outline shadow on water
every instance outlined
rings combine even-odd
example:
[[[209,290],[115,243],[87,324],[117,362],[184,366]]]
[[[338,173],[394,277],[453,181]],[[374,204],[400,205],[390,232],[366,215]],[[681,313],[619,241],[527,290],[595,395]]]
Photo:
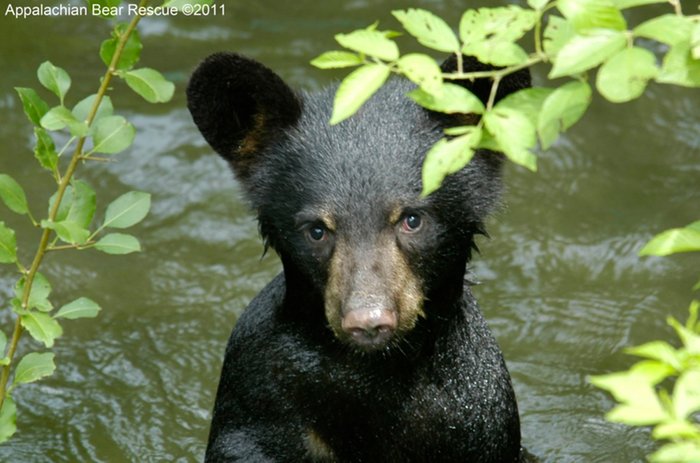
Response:
[[[82,295],[96,299],[105,309],[97,319],[65,323],[65,334],[56,344],[58,370],[52,378],[17,389],[19,431],[10,443],[0,447],[0,460],[36,462],[195,461],[202,459],[225,342],[239,312],[280,268],[275,256],[263,257],[255,223],[230,172],[201,139],[186,110],[183,91],[188,75],[199,60],[214,50],[236,50],[265,62],[296,87],[318,89],[340,74],[317,71],[307,61],[334,46],[332,35],[381,20],[383,26],[397,28],[388,11],[408,6],[403,2],[350,1],[342,5],[307,1],[227,2],[225,16],[201,18],[152,18],[142,21],[143,65],[161,70],[177,83],[177,93],[171,104],[149,106],[122,86],[115,84],[114,105],[137,126],[135,145],[115,163],[92,166],[79,174],[98,190],[98,210],[129,188],[153,193],[153,212],[136,232],[145,248],[142,254],[108,258],[87,252],[51,256],[43,271],[53,281],[55,303],[62,304]],[[489,223],[491,239],[482,241],[472,269],[483,284],[473,288],[509,362],[521,409],[525,447],[546,462],[640,461],[652,449],[647,432],[607,423],[602,416],[613,405],[609,396],[588,386],[585,376],[624,368],[630,361],[620,348],[656,338],[673,339],[664,321],[667,313],[683,319],[698,266],[692,255],[665,259],[637,257],[638,250],[655,232],[698,219],[700,115],[689,90],[652,85],[647,96],[627,105],[615,105],[596,100],[582,122],[541,157],[538,175],[508,166],[506,205]],[[21,20],[0,16],[0,139],[2,168],[27,188],[30,204],[42,204],[50,193],[48,177],[41,179],[31,158],[33,138],[12,87],[36,86],[35,69],[45,58],[68,70],[74,79],[68,103],[95,91],[102,68],[96,49],[109,30],[99,18],[32,18]],[[19,232],[24,260],[30,257],[38,233],[3,209],[1,218]],[[456,24],[464,2],[422,0],[411,4],[432,10]],[[16,275],[4,267],[0,269],[0,299],[6,307]],[[11,317],[3,311],[0,322],[7,333]],[[537,69],[535,79],[541,79],[545,69]]]

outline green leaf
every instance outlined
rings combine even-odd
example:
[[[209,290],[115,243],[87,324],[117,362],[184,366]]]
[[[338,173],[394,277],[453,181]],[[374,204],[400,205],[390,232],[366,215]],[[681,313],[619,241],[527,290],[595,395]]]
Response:
[[[533,126],[537,126],[540,115],[541,108],[548,97],[552,94],[554,90],[549,88],[535,87],[520,90],[507,96],[498,103],[499,108],[509,108],[522,113],[528,117]]]
[[[544,32],[544,37],[543,44],[545,52],[550,59],[554,59],[564,45],[570,41],[576,34],[576,30],[571,22],[557,16],[549,16],[548,22]]]
[[[591,91],[590,87],[586,82],[578,81],[572,81],[554,90],[545,100],[542,106],[537,124],[537,129],[539,136],[541,145],[543,149],[548,149],[557,137],[559,133],[564,131],[576,122],[585,112],[591,100]]]
[[[625,19],[613,0],[557,0],[557,7],[562,14],[572,23],[576,31],[580,32],[598,28],[624,31],[627,27]]]
[[[673,408],[676,419],[684,419],[688,418],[690,414],[694,413],[700,409],[700,371],[696,370],[688,370],[681,373],[675,384],[673,394]]]
[[[658,82],[672,84],[689,87],[696,87],[700,86],[700,60],[693,58],[689,41],[685,41],[672,46],[663,59],[661,70],[656,80]]]
[[[676,332],[687,352],[693,355],[700,355],[700,335],[693,330],[690,329],[680,323],[672,317],[668,317],[667,322]]]
[[[108,254],[121,255],[141,251],[140,243],[135,237],[126,234],[112,233],[105,236],[96,243],[94,247],[99,250]]]
[[[361,57],[354,53],[343,51],[328,51],[318,56],[318,57],[311,61],[311,64],[316,67],[322,69],[327,69],[351,67],[363,64],[363,61]]]
[[[483,130],[481,139],[477,147],[478,148],[490,150],[496,152],[503,152],[503,150],[500,146],[498,142],[491,133],[487,130]]]
[[[700,60],[700,22],[697,22],[693,28],[691,36],[691,55],[694,60]]]
[[[55,339],[62,335],[63,331],[59,323],[46,313],[33,311],[30,311],[20,316],[20,320],[22,325],[34,339],[42,343],[48,348],[53,347]]]
[[[16,431],[16,407],[12,398],[8,395],[7,395],[0,410],[0,443],[6,442]]]
[[[533,171],[536,171],[536,156],[528,150],[534,148],[536,141],[536,131],[535,127],[526,114],[520,111],[505,107],[501,108],[499,103],[490,111],[485,113],[483,117],[484,123],[486,128],[495,139],[505,155],[512,161]]]
[[[647,38],[672,46],[687,41],[692,29],[693,24],[688,18],[671,14],[666,14],[649,20],[635,27],[633,31],[635,36]]]
[[[655,256],[664,256],[676,253],[696,251],[700,251],[700,231],[691,225],[681,228],[669,229],[657,235],[645,245],[639,253],[640,256],[654,255]]]
[[[93,127],[93,141],[94,145],[91,153],[95,152],[109,154],[114,154],[124,150],[130,146],[135,136],[135,127],[122,116],[107,116],[97,121]]]
[[[49,311],[53,309],[53,304],[47,299],[51,292],[51,285],[43,274],[37,272],[32,283],[31,292],[28,299],[26,309],[30,309],[35,308],[42,311]],[[25,285],[26,277],[22,277],[17,283],[15,287],[15,294],[18,299],[22,300]]]
[[[627,40],[625,33],[603,29],[597,29],[584,36],[576,35],[559,50],[553,67],[548,77],[552,79],[568,75],[575,75],[597,66],[625,47]]]
[[[71,85],[71,79],[67,72],[61,68],[53,65],[50,61],[45,61],[38,67],[37,75],[40,82],[43,86],[58,96],[62,105],[65,96]]]
[[[16,238],[14,230],[6,226],[3,221],[0,221],[0,263],[13,263],[17,262],[17,253]],[[0,353],[2,353],[1,348]]]
[[[426,196],[438,189],[447,175],[454,173],[465,167],[472,158],[474,154],[474,150],[481,137],[481,127],[470,127],[471,130],[463,135],[449,140],[444,138],[440,140],[427,152],[422,172],[423,189],[422,196]]]
[[[74,180],[72,183],[72,200],[65,220],[73,222],[81,227],[86,228],[90,225],[96,209],[96,193],[87,183],[81,180]]]
[[[173,95],[175,87],[173,83],[166,80],[160,72],[150,68],[141,68],[135,70],[129,71],[124,74],[124,78],[128,86],[147,101],[151,103],[162,103],[170,101]]]
[[[97,303],[86,297],[82,297],[62,306],[54,316],[54,318],[78,319],[81,318],[95,318],[101,309]]]
[[[395,42],[387,38],[382,32],[374,30],[363,29],[354,31],[348,34],[339,34],[335,35],[336,41],[342,46],[351,50],[381,59],[387,61],[393,61],[399,59],[399,51]]]
[[[56,168],[58,164],[58,157],[52,137],[41,127],[35,127],[34,132],[36,139],[36,144],[34,150],[35,157],[43,168],[53,172]]]
[[[75,180],[68,187],[65,192],[55,218],[55,222],[59,222],[68,221],[73,222],[83,228],[88,228],[93,218],[96,207],[96,195],[93,189],[85,182],[81,180]],[[52,208],[56,197],[56,193],[50,198],[49,205],[49,211]]]
[[[50,109],[42,118],[40,122],[41,126],[46,129],[52,131],[61,130],[67,126],[72,135],[78,137],[84,137],[88,132],[88,127],[86,123],[81,121],[78,121],[66,107],[62,106],[57,106]]]
[[[676,349],[667,342],[658,340],[646,343],[642,345],[625,349],[625,353],[663,362],[677,370],[682,369],[682,357]]]
[[[0,197],[7,207],[18,214],[27,214],[29,210],[25,193],[21,186],[11,177],[5,174],[0,174]]]
[[[653,53],[645,49],[637,47],[626,48],[614,55],[603,64],[597,74],[596,86],[599,92],[607,99],[612,102],[619,103],[626,102],[639,97],[643,94],[649,80],[655,78],[659,71],[656,65],[656,59]]]
[[[53,229],[62,241],[73,244],[82,244],[86,243],[90,235],[89,231],[73,221],[67,220],[59,222],[54,222],[46,220],[42,220],[41,223],[42,228]]]
[[[466,114],[471,113],[482,114],[485,108],[480,99],[460,85],[445,82],[442,86],[442,93],[438,96],[427,92],[419,88],[408,93],[408,96],[424,108],[448,114],[457,113],[461,113]]]
[[[40,353],[34,352],[26,355],[20,360],[16,367],[14,380],[14,384],[24,384],[34,382],[44,377],[52,375],[55,370],[54,357],[54,353]]]
[[[680,438],[700,439],[700,427],[692,424],[686,421],[674,421],[672,422],[662,423],[656,426],[653,431],[652,436],[656,440]]]
[[[652,389],[640,386],[634,395],[638,395],[638,402],[633,402],[629,405],[625,404],[619,405],[606,414],[605,418],[609,421],[623,423],[632,426],[644,426],[653,425],[668,419],[668,415]],[[642,395],[641,390],[645,391],[644,399],[642,401]]]
[[[464,44],[462,50],[464,54],[476,56],[480,61],[498,66],[506,66],[518,64],[527,60],[527,55],[523,49],[514,43],[533,27],[537,19],[537,12],[512,5],[507,7],[493,8],[481,8],[477,10],[466,10],[461,19],[459,29],[461,38]]]
[[[23,106],[24,111],[29,120],[36,126],[39,126],[41,118],[45,115],[49,108],[48,104],[44,100],[40,98],[36,91],[30,88],[15,87]]]
[[[537,12],[513,5],[507,7],[485,8],[465,11],[460,21],[459,32],[463,42],[467,44],[473,41],[483,40],[506,41],[514,41],[519,39],[534,26],[537,19]]]
[[[63,196],[55,217],[55,221],[62,221],[67,219],[73,200],[73,188],[70,184],[66,189]],[[48,214],[49,216],[55,202],[58,193],[54,193],[49,200],[49,210]]]
[[[331,125],[337,124],[351,116],[379,89],[390,75],[390,68],[381,64],[367,64],[355,70],[344,79],[339,86],[336,92],[334,101],[333,112],[330,122]]]
[[[660,3],[668,3],[668,0],[613,0],[613,4],[619,9],[625,9],[633,7],[646,5]]]
[[[123,49],[119,60],[116,64],[115,69],[120,70],[127,70],[132,68],[139,60],[142,47],[138,30],[134,29],[128,39]],[[116,25],[111,33],[112,37],[102,42],[99,53],[102,60],[106,66],[110,65],[117,46],[120,39],[126,32],[129,24],[121,23]]]
[[[465,125],[463,126],[459,126],[449,127],[444,129],[444,133],[447,135],[454,136],[464,135],[473,131],[474,127],[473,125]]]
[[[101,228],[109,227],[121,229],[130,227],[140,222],[147,214],[150,208],[151,200],[151,195],[147,193],[135,191],[131,191],[120,196],[108,205],[104,222]]]
[[[90,112],[98,95],[94,94],[83,99],[73,108],[72,113],[75,119],[79,121],[87,121]],[[97,110],[93,121],[97,121],[101,118],[113,115],[113,106],[110,98],[108,95],[104,95],[100,102],[99,108]]]
[[[402,56],[397,63],[400,72],[413,82],[420,86],[421,89],[431,94],[440,93],[442,88],[442,72],[440,68],[432,58],[424,54],[414,53]]]
[[[664,445],[658,450],[651,454],[647,457],[651,463],[695,463],[700,461],[700,442],[688,441],[679,441],[677,442],[671,442]]]
[[[635,364],[630,370],[622,372],[590,377],[588,382],[611,393],[620,404],[607,414],[606,419],[631,425],[652,425],[668,420],[669,416],[660,401],[654,389],[655,385],[673,373],[673,368],[661,362],[649,360]]]
[[[0,332],[0,355],[4,355],[7,343],[7,338],[5,334],[1,329]]]
[[[416,38],[418,42],[427,47],[436,50],[449,53],[457,53],[460,49],[460,45],[458,39],[447,23],[441,18],[426,10],[420,9],[410,8],[406,10],[396,10],[392,12],[394,16],[410,34]]]
[[[628,400],[630,391],[634,389],[635,384],[650,386],[654,386],[676,372],[672,367],[662,362],[653,360],[646,360],[634,364],[629,370],[625,371],[601,375],[592,376],[588,378],[589,382],[599,388],[607,391],[611,393],[615,399],[621,402]]]

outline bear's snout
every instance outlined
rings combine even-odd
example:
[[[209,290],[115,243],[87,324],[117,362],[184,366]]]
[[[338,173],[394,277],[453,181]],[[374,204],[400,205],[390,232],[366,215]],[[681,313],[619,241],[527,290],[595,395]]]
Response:
[[[392,337],[397,327],[397,318],[396,313],[392,310],[377,308],[371,308],[367,309],[358,309],[352,310],[343,317],[341,325],[343,330],[355,343],[364,348],[379,348],[385,345]]]

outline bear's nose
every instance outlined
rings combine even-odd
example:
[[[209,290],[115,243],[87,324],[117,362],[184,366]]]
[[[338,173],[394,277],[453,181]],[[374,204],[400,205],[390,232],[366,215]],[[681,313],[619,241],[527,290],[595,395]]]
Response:
[[[385,344],[392,336],[397,326],[397,319],[395,311],[384,309],[374,308],[372,309],[356,309],[351,311],[344,316],[342,322],[342,329],[351,336],[352,340],[363,347],[379,347]]]

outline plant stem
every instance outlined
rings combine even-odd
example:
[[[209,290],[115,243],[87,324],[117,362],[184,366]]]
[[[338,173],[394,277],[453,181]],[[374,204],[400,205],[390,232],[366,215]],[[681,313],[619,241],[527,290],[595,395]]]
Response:
[[[490,111],[493,107],[500,82],[502,76],[498,75],[493,78],[493,81],[488,101],[486,107],[486,111]]]
[[[46,252],[57,251],[76,249],[79,250],[87,249],[93,246],[95,242],[91,240],[87,240],[87,241],[81,244],[71,244],[61,245],[55,246],[57,245],[51,245],[47,247]]]
[[[535,24],[534,34],[534,38],[535,52],[537,56],[545,56],[542,49],[541,31],[542,23],[542,14],[540,14]]]
[[[529,58],[526,62],[513,66],[495,70],[460,73],[461,72],[447,73],[443,73],[443,78],[451,80],[461,80],[466,79],[473,80],[479,78],[502,78],[507,75],[511,74],[520,70],[531,66],[544,60],[542,56],[534,56]]]
[[[681,3],[680,0],[668,0],[670,4],[674,7],[675,13],[675,14],[679,16],[683,16]]]
[[[125,32],[120,38],[109,66],[105,73],[89,114],[86,123],[90,127],[96,115],[102,100],[106,93],[112,78],[116,71],[119,60],[128,39],[142,17],[137,14],[130,22]],[[39,244],[30,268],[26,274],[24,288],[21,300],[21,308],[28,309],[28,302],[33,282],[47,250],[52,230],[45,227],[42,232]],[[49,214],[48,221],[54,221],[60,204],[67,188],[82,156],[82,152],[86,137],[79,138],[67,169],[60,181],[54,202]],[[0,408],[1,410],[6,396],[6,389],[15,352],[23,330],[20,317],[18,317],[15,324],[7,355],[9,361],[7,365],[3,366],[0,378]],[[147,5],[148,0],[141,0],[139,7]]]

